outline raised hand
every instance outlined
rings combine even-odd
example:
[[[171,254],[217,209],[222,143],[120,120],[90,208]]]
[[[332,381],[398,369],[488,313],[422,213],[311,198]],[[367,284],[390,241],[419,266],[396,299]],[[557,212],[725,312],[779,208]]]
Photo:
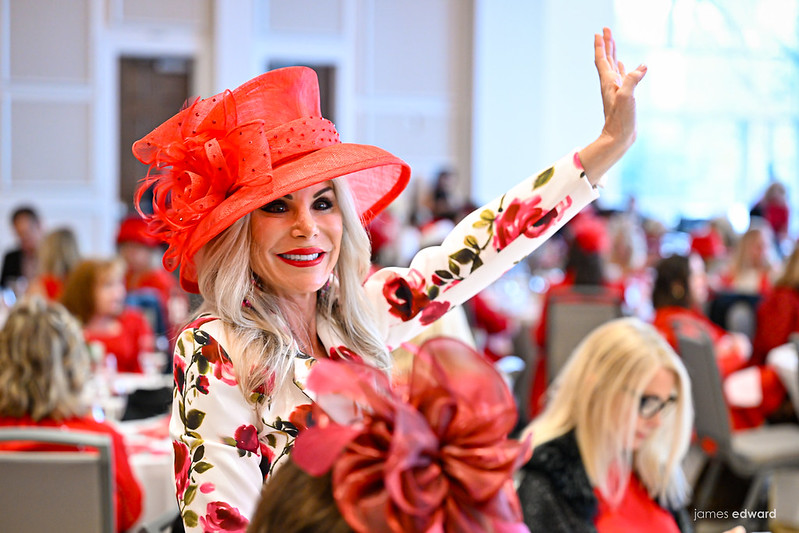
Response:
[[[602,35],[594,34],[595,64],[599,75],[605,122],[599,139],[579,152],[588,180],[595,185],[604,173],[624,154],[634,141],[636,136],[636,107],[634,95],[635,88],[645,75],[647,68],[643,65],[627,73],[622,62],[616,59],[616,47],[610,28],[604,28]]]

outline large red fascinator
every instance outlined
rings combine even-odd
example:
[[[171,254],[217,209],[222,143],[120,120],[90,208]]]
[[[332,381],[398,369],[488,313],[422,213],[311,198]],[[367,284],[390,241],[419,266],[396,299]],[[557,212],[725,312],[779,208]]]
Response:
[[[407,186],[411,169],[400,159],[375,146],[341,143],[334,124],[321,116],[318,82],[314,70],[304,67],[291,67],[267,72],[236,88],[194,103],[171,118],[133,145],[133,154],[151,169],[137,191],[135,201],[138,208],[144,191],[153,188],[153,214],[148,217],[151,232],[169,245],[162,261],[169,272],[180,266],[181,287],[191,292],[198,292],[196,268],[193,259],[199,249],[241,217],[275,199],[320,182],[346,175],[359,213],[365,223],[386,207]]]
[[[502,378],[493,367],[471,348],[456,339],[437,338],[427,341],[419,350],[407,382],[391,388],[386,376],[378,370],[358,362],[321,360],[316,363],[306,385],[318,395],[314,410],[316,424],[298,435],[292,455],[298,466],[312,475],[321,475],[332,469],[333,496],[343,516],[356,532],[526,532],[518,500],[512,484],[512,474],[527,458],[529,447],[507,438],[516,421],[516,409],[513,398]],[[363,412],[352,420],[352,402]]]

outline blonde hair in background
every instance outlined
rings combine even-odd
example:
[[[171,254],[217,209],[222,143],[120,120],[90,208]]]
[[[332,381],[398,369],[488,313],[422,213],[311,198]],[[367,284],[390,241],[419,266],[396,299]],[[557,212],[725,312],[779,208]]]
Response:
[[[737,276],[750,269],[765,270],[771,272],[774,270],[779,262],[776,257],[773,231],[768,223],[763,219],[757,217],[753,217],[750,223],[750,227],[739,239],[733,249],[730,264],[730,272],[733,276]],[[757,264],[753,263],[750,250],[757,239],[763,239],[765,246],[764,255],[758,259],[762,264]]]
[[[799,290],[799,241],[797,241],[791,254],[786,260],[784,264],[782,273],[775,283],[775,286],[791,288],[795,290]]]
[[[12,309],[0,334],[0,404],[0,415],[18,418],[29,414],[36,421],[46,418],[59,420],[84,414],[87,406],[81,401],[81,394],[90,373],[90,356],[79,324],[61,304],[47,302],[39,296],[32,296],[23,299]]]
[[[693,408],[689,379],[684,366],[675,352],[654,327],[636,318],[629,317],[613,320],[601,326],[588,335],[575,350],[553,385],[554,392],[544,412],[525,429],[525,436],[532,432],[534,447],[574,430],[581,457],[589,479],[610,503],[618,503],[623,496],[629,474],[634,470],[651,495],[672,508],[685,504],[689,489],[681,468],[681,462],[688,450],[693,422]],[[675,373],[677,400],[675,409],[665,414],[661,425],[635,452],[631,452],[640,399],[644,389],[661,367]]]
[[[71,229],[67,228],[59,228],[47,234],[38,251],[39,257],[39,268],[41,273],[50,274],[63,279],[73,270],[80,260],[80,254],[79,249],[75,235]]]
[[[293,378],[292,354],[300,348],[287,316],[296,316],[296,311],[268,287],[259,288],[254,282],[250,261],[253,245],[250,232],[250,215],[245,215],[201,249],[196,258],[199,287],[205,301],[197,313],[208,313],[220,317],[224,322],[232,350],[236,355],[233,362],[239,385],[245,397],[250,398],[253,391],[274,377],[273,396]],[[349,348],[375,366],[389,373],[391,362],[370,312],[371,308],[362,285],[369,271],[370,247],[368,237],[359,219],[345,178],[336,178],[332,183],[343,220],[343,231],[339,259],[334,271],[335,279],[318,299],[317,306],[320,313],[331,321],[342,339],[347,339]],[[246,300],[250,307],[241,304]]]

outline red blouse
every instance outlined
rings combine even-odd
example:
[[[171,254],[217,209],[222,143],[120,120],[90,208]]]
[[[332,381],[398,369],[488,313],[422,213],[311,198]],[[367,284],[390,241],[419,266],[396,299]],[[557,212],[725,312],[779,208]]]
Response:
[[[753,343],[752,364],[764,364],[767,355],[770,350],[787,342],[791,333],[799,331],[799,290],[786,287],[777,287],[762,300],[757,310],[757,326]]]
[[[130,528],[140,516],[142,508],[142,491],[130,467],[125,448],[123,437],[108,424],[99,422],[89,417],[76,417],[58,421],[50,419],[45,419],[37,422],[32,420],[28,415],[22,418],[0,417],[0,427],[58,427],[72,430],[110,435],[112,443],[112,453],[115,487],[115,494],[116,528],[119,533]],[[9,441],[0,444],[0,450],[7,451],[65,451],[70,447]]]
[[[672,514],[661,506],[650,497],[645,487],[636,476],[632,475],[622,500],[618,506],[614,508],[606,501],[598,490],[593,489],[598,501],[598,512],[594,522],[598,533],[610,533],[644,531],[649,531],[661,533],[680,533],[679,528]]]
[[[152,329],[143,314],[138,310],[127,307],[117,319],[121,325],[113,334],[87,330],[84,329],[84,336],[87,343],[95,341],[100,342],[105,346],[106,354],[113,354],[117,360],[117,371],[124,372],[142,373],[142,369],[139,363],[139,354],[144,351],[152,351],[154,342]]]

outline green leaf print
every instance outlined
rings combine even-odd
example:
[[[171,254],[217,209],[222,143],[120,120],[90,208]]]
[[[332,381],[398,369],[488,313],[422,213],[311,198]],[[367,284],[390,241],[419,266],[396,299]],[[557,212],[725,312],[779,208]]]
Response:
[[[479,249],[480,247],[478,242],[475,236],[471,235],[467,235],[464,240],[464,244],[472,248]]]
[[[197,369],[203,375],[208,373],[210,369],[210,365],[208,359],[201,355],[196,355]]]
[[[548,183],[554,174],[554,167],[550,167],[538,175],[534,183],[533,190],[534,190]]]
[[[452,275],[449,271],[445,270],[436,270],[435,273],[437,276],[443,279],[449,280],[454,279]]]
[[[197,429],[201,425],[203,420],[205,416],[204,412],[194,409],[193,409],[187,413],[185,423],[187,428],[192,429]]]
[[[198,527],[198,517],[196,513],[190,510],[185,510],[182,515],[183,520],[186,526],[191,527]]]
[[[454,253],[448,257],[461,264],[467,264],[473,261],[476,256],[475,252],[472,249],[464,248]]]
[[[194,499],[196,495],[197,489],[197,485],[192,484],[186,489],[183,500],[184,505],[190,505]]]
[[[200,462],[196,464],[195,464],[193,468],[194,471],[198,473],[203,473],[212,468],[213,468],[213,465],[209,463],[205,462]]]
[[[201,445],[194,450],[193,457],[193,461],[196,461],[195,462],[199,461],[203,458],[204,454],[204,447],[205,446]]]

